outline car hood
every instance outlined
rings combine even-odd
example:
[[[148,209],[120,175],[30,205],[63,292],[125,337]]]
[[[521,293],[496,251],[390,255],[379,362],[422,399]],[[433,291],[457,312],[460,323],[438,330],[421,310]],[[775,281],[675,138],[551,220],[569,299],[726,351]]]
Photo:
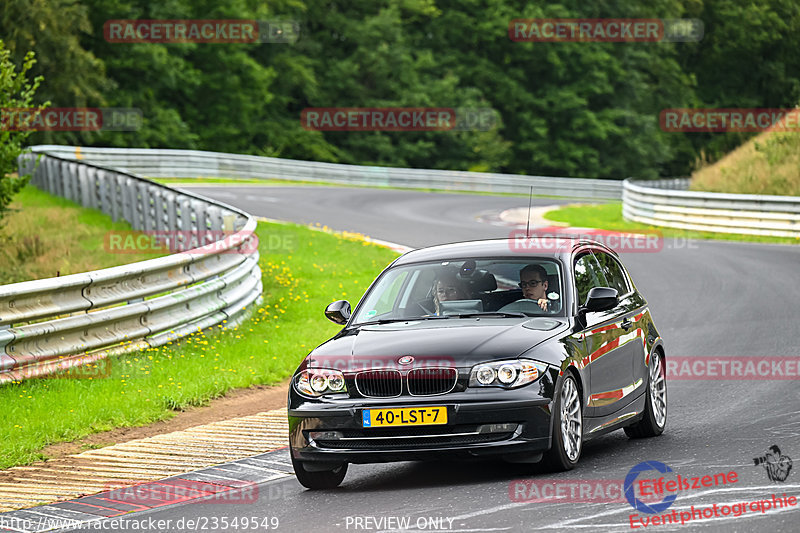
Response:
[[[416,363],[437,362],[466,366],[486,361],[517,357],[533,347],[557,335],[569,327],[564,318],[533,318],[528,320],[492,318],[470,319],[453,319],[398,322],[379,325],[366,325],[345,330],[341,334],[320,346],[309,354],[305,361],[311,366],[344,369],[378,368],[382,366],[396,368],[399,357],[412,356]]]

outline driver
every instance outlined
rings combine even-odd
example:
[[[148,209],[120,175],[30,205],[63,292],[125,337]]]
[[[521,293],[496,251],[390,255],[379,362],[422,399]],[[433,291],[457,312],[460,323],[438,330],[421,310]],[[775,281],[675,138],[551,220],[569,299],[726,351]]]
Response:
[[[519,286],[522,290],[524,298],[536,301],[539,306],[542,310],[547,311],[550,303],[547,297],[546,292],[548,288],[547,273],[545,269],[541,265],[535,264],[531,264],[524,267],[520,272],[520,281]]]

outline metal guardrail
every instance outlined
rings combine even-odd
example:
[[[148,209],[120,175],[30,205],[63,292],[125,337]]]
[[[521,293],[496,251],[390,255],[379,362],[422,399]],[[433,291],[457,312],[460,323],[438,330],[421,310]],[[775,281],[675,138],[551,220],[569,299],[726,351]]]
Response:
[[[532,185],[534,194],[593,200],[619,200],[622,195],[622,182],[617,180],[568,178],[422,169],[413,169],[339,164],[189,150],[92,148],[44,145],[39,148],[61,156],[127,170],[147,177],[218,177],[316,181],[345,184],[407,188],[430,188],[450,190],[528,194]]]
[[[625,219],[657,226],[712,232],[800,238],[800,197],[739,194],[729,194],[687,191],[689,179],[645,181],[628,180],[623,183],[623,215]]]
[[[229,327],[244,319],[250,305],[261,301],[262,287],[255,219],[237,208],[194,194],[176,191],[128,172],[51,155],[46,147],[33,147],[38,156],[34,152],[19,157],[20,175],[33,172],[32,185],[109,214],[115,220],[126,219],[136,231],[175,232],[182,240],[180,253],[150,260],[96,271],[0,286],[0,383],[47,375],[67,368],[97,361],[111,355],[158,346],[202,329],[226,322]]]

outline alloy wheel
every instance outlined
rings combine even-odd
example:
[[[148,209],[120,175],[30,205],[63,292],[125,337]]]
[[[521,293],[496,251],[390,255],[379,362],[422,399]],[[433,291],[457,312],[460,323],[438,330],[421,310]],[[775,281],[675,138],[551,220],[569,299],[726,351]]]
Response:
[[[662,367],[664,362],[657,351],[653,353],[649,371],[649,391],[653,414],[656,423],[659,428],[663,427],[665,423],[667,407],[666,384]]]
[[[564,452],[570,461],[576,461],[580,453],[582,437],[582,424],[581,403],[577,388],[573,379],[569,378],[564,380],[561,393],[561,431],[564,448]]]

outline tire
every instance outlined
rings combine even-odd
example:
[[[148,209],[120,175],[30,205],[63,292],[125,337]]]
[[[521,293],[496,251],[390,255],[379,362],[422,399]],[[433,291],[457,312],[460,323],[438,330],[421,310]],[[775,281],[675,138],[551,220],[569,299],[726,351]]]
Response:
[[[583,436],[582,411],[582,403],[576,380],[572,375],[566,374],[554,402],[553,417],[553,426],[552,447],[544,454],[543,461],[546,467],[552,471],[559,472],[573,469],[579,460],[582,449]]]
[[[653,353],[650,363],[644,414],[639,422],[623,428],[629,438],[646,438],[661,435],[665,429],[667,416],[667,388],[664,367],[664,360],[660,353],[657,349]]]
[[[303,467],[303,463],[292,457],[292,463],[296,477],[301,484],[305,487],[312,490],[325,489],[330,489],[338,487],[345,477],[349,465],[345,463],[332,470],[316,471],[308,471]]]

